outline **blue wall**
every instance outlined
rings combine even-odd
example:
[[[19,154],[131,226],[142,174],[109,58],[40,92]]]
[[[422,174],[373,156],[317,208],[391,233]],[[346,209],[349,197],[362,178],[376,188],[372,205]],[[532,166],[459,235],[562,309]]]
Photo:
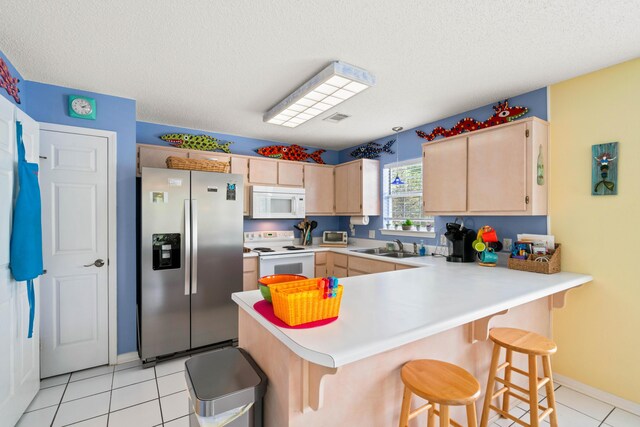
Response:
[[[399,142],[393,145],[393,150],[398,150],[399,160],[419,159],[422,155],[422,144],[426,141],[416,135],[415,130],[421,130],[428,133],[438,126],[449,128],[453,126],[461,119],[465,117],[472,117],[479,121],[484,121],[494,113],[492,106],[498,103],[497,102],[414,128],[399,133]],[[529,233],[546,234],[547,228],[546,216],[523,217],[487,216],[480,217],[465,217],[465,222],[469,227],[478,228],[484,225],[490,225],[496,229],[500,238],[508,237],[514,239],[518,233]],[[545,87],[537,90],[509,98],[510,105],[519,105],[528,107],[529,111],[523,118],[534,116],[546,120],[548,116],[547,109],[547,91]],[[367,238],[369,230],[376,230],[376,238],[389,240],[390,236],[382,236],[378,229],[384,228],[382,216],[370,218],[370,224],[366,226],[356,226],[356,237]],[[456,217],[440,216],[435,218],[435,230],[438,235],[444,233],[446,222],[453,221]],[[339,152],[339,164],[355,159],[349,155],[357,147],[352,147]],[[396,162],[396,156],[385,153],[380,158],[382,177],[382,170],[385,164]],[[340,220],[340,229],[348,231],[349,219],[343,216]],[[395,134],[391,134],[373,141],[383,144],[393,138]],[[424,239],[426,243],[434,245],[439,241],[437,235],[435,239]],[[420,241],[420,238],[402,237],[402,241]]]
[[[8,93],[4,88],[0,88],[0,94],[22,110],[26,112],[27,98],[26,83],[23,79],[22,76],[7,57],[6,57],[2,51],[0,51],[0,58],[2,58],[7,65],[9,71],[12,77],[19,79],[19,81],[17,85],[19,90],[18,94],[20,99],[20,104],[16,103],[15,99],[10,95]]]
[[[37,121],[80,127],[113,131],[117,132],[117,258],[118,340],[118,354],[136,351],[136,211],[135,187],[136,151],[136,104],[134,100],[62,87],[35,82],[26,81],[29,100],[26,112]],[[68,115],[68,97],[72,93],[96,98],[97,120],[89,120],[73,118]]]

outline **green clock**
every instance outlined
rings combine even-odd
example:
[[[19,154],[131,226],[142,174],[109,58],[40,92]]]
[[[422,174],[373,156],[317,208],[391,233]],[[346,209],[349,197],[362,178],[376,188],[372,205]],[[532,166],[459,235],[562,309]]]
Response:
[[[74,95],[70,95],[69,98],[68,108],[70,117],[93,120],[97,119],[96,118],[96,103],[95,99],[87,97]]]

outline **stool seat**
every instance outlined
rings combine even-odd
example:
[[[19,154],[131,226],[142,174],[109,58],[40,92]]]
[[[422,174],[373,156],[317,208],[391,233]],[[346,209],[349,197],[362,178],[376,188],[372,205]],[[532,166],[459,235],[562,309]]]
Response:
[[[458,406],[464,406],[474,402],[480,396],[481,386],[474,376],[461,367],[446,362],[435,360],[415,360],[407,363],[402,367],[401,374],[402,381],[413,393],[430,402],[446,405]]]
[[[490,339],[495,343],[501,346],[516,352],[531,355],[541,356],[554,354],[558,350],[555,342],[542,335],[533,332],[511,328],[492,328],[489,334]]]

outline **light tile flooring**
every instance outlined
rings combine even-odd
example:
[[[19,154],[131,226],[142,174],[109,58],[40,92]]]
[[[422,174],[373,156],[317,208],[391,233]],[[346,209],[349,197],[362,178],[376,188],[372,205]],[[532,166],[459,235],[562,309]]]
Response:
[[[190,408],[184,373],[185,358],[160,363],[153,368],[142,369],[139,361],[121,365],[100,367],[42,380],[40,391],[18,423],[19,427],[63,426],[70,425],[81,427],[151,427],[155,426],[174,427],[189,427]],[[555,390],[560,427],[640,427],[640,417],[562,386]],[[512,409],[511,413],[528,423],[529,413],[525,404]],[[516,426],[517,424],[505,419],[499,419],[492,427]],[[541,395],[541,405],[546,406],[546,397]]]
[[[143,369],[139,361],[115,366],[104,366],[46,379],[41,381],[41,389],[19,421],[17,427],[65,426],[70,425],[80,427],[143,427],[147,426],[186,427],[190,425],[189,416],[193,417],[190,407],[184,372],[184,364],[187,358],[182,358],[160,363],[153,368]]]

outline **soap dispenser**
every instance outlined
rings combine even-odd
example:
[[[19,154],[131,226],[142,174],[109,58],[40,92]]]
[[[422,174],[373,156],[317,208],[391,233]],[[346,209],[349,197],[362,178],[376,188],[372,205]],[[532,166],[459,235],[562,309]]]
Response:
[[[426,248],[423,240],[420,240],[420,244],[419,253],[420,256],[426,256]]]

